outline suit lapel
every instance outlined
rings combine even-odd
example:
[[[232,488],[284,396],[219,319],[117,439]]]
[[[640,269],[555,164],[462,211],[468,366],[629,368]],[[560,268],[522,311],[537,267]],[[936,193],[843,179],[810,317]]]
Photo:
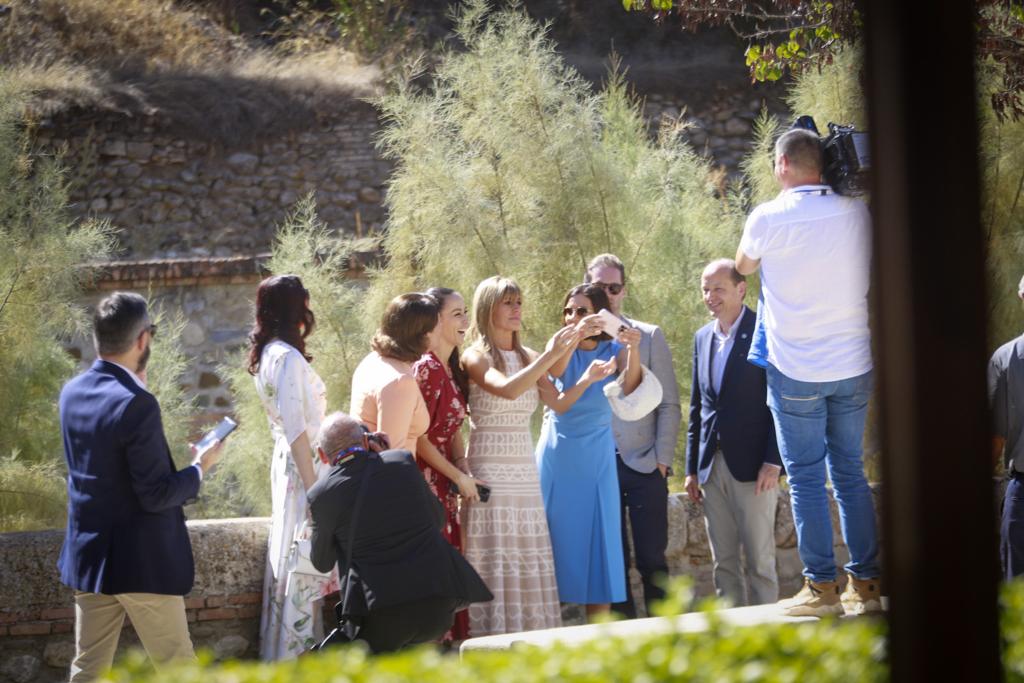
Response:
[[[711,327],[706,327],[702,332],[703,336],[698,341],[698,356],[697,361],[699,365],[699,381],[702,391],[714,400],[718,397],[712,385],[711,378],[711,362],[713,355],[713,350],[714,336]]]
[[[738,328],[735,332],[736,335],[726,363],[719,392],[719,396],[724,394],[732,376],[736,371],[738,364],[746,362],[746,357],[749,349],[753,327],[754,317],[750,310],[744,306],[744,311]]]

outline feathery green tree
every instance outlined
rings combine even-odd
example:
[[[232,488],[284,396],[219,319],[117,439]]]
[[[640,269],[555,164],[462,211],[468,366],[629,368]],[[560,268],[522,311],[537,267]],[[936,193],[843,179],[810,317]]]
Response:
[[[326,384],[328,411],[347,410],[350,399],[350,380],[357,364],[369,349],[369,341],[373,328],[363,309],[366,282],[349,276],[351,257],[357,245],[352,241],[336,237],[317,219],[315,203],[311,195],[300,201],[278,230],[267,268],[272,274],[297,274],[310,293],[310,306],[316,317],[314,332],[307,339],[307,351],[314,357],[313,366]],[[252,376],[248,373],[247,349],[222,371],[229,379],[239,427],[226,442],[220,463],[205,482],[196,513],[204,517],[270,515],[270,462],[273,446],[267,417],[257,394]]]
[[[368,311],[377,314],[396,293],[435,286],[453,287],[469,298],[479,281],[496,273],[516,278],[526,293],[528,343],[542,345],[561,323],[562,298],[569,287],[582,281],[586,261],[602,252],[614,252],[625,261],[630,294],[626,302],[627,314],[662,325],[673,351],[683,395],[689,388],[693,332],[708,319],[699,294],[699,274],[708,260],[734,254],[743,219],[730,193],[722,193],[713,181],[710,164],[680,139],[681,123],[664,125],[656,140],[649,137],[637,99],[631,95],[623,73],[613,65],[603,91],[597,92],[560,58],[544,30],[518,9],[495,11],[479,0],[464,6],[455,29],[466,50],[445,53],[429,85],[418,87],[415,69],[377,102],[385,121],[379,147],[396,165],[386,200],[389,212],[384,243],[388,264],[373,276]]]
[[[61,385],[74,373],[75,363],[58,341],[86,328],[84,310],[75,301],[92,272],[82,265],[106,259],[114,243],[109,227],[101,223],[76,223],[67,210],[67,180],[58,159],[45,157],[32,150],[24,126],[25,92],[10,75],[0,70],[0,388],[0,526],[0,530],[32,528],[60,519],[64,508],[60,434],[57,417],[57,398]]]

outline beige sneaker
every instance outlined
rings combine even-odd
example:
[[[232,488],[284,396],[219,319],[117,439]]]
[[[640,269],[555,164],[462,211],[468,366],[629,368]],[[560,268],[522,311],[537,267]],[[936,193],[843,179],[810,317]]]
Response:
[[[822,582],[815,582],[805,578],[804,588],[793,598],[782,600],[778,603],[783,613],[788,616],[816,616],[839,615],[843,614],[843,606],[840,601],[840,593],[838,581]]]
[[[882,611],[880,584],[879,578],[859,579],[851,575],[846,588],[841,597],[841,603],[847,615],[859,615]]]

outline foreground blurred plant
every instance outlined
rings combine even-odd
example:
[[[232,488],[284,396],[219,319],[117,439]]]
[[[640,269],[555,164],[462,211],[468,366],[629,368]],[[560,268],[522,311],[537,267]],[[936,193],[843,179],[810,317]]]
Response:
[[[534,683],[538,681],[604,682],[691,681],[719,682],[761,681],[870,682],[887,680],[884,621],[866,618],[741,627],[729,626],[709,613],[704,616],[709,627],[701,632],[636,635],[626,638],[601,635],[585,643],[544,647],[518,647],[503,651],[469,652],[460,657],[442,655],[429,647],[395,655],[372,657],[357,645],[335,649],[295,661],[272,664],[230,662],[215,665],[207,654],[197,663],[154,671],[141,655],[127,659],[107,677],[107,681],[157,683],[253,683],[257,681],[332,680],[340,676],[352,683],[387,681],[427,683]],[[680,584],[678,594],[669,595],[668,604],[680,605],[689,603],[689,590]]]

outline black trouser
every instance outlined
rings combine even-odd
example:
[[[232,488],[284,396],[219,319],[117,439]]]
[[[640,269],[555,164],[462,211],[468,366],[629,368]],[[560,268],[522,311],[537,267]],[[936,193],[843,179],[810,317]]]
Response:
[[[439,640],[452,626],[457,600],[453,598],[433,597],[422,600],[386,607],[374,609],[363,619],[357,638],[366,642],[374,654],[399,650],[408,646]]]
[[[612,604],[613,610],[629,618],[636,618],[636,609],[631,595],[629,578],[630,556],[626,520],[627,509],[631,527],[636,565],[642,579],[645,604],[650,615],[651,603],[664,597],[664,590],[655,582],[668,574],[665,552],[667,545],[667,482],[658,469],[646,475],[627,467],[618,456],[617,465],[620,493],[621,523],[626,572],[626,602]]]

